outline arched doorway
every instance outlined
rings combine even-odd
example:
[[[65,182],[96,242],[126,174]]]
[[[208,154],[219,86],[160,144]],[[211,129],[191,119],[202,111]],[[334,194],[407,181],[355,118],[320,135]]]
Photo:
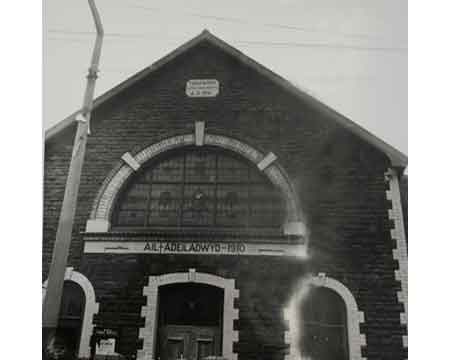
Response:
[[[195,360],[208,356],[221,355],[223,303],[224,293],[223,289],[205,284],[190,283],[162,285],[159,294],[159,304],[157,344],[157,358],[164,360],[173,360],[183,358]]]
[[[53,359],[69,359],[76,358],[79,351],[86,301],[83,289],[76,283],[72,281],[65,281],[64,284],[57,329],[54,335],[50,340],[46,349],[44,349],[47,357]]]
[[[169,337],[163,333],[171,330],[160,328],[171,324],[167,323],[180,321],[195,327],[200,328],[194,336],[197,343],[197,350],[194,349],[194,354],[198,357],[193,359],[201,358],[202,352],[206,353],[212,348],[214,352],[230,360],[237,360],[237,355],[233,350],[233,343],[237,342],[239,338],[238,331],[234,329],[234,321],[239,319],[239,311],[235,307],[235,300],[239,298],[239,291],[235,287],[235,280],[225,278],[211,274],[197,272],[194,268],[186,272],[172,273],[149,277],[148,284],[142,291],[147,300],[146,305],[142,307],[141,315],[145,320],[145,326],[139,330],[139,336],[143,341],[143,345],[137,356],[138,360],[150,359],[157,359],[156,355],[159,350],[160,342]],[[198,301],[197,309],[208,306],[209,315],[200,316],[200,321],[192,320],[195,315],[195,310],[185,317],[180,316],[175,313],[166,318],[166,322],[160,322],[162,312],[158,308],[168,306],[164,303],[169,297],[179,296],[179,292],[184,292],[186,297],[180,295],[181,300],[173,300],[180,310],[185,306],[190,307],[189,301]],[[177,349],[181,349],[180,339],[185,339],[185,335],[180,334],[168,335],[173,337],[173,353],[177,355]],[[215,328],[205,332],[201,328]],[[220,318],[220,325],[218,330],[216,324]],[[190,341],[188,333],[185,341]],[[166,295],[159,295],[166,290]],[[217,338],[220,345],[216,345]],[[188,285],[179,287],[176,285]],[[165,287],[169,285],[174,287]]]
[[[366,345],[366,337],[361,332],[361,325],[364,321],[364,313],[359,310],[355,299],[351,292],[345,285],[321,272],[316,276],[311,276],[304,279],[300,282],[298,287],[294,292],[288,306],[284,309],[287,328],[285,335],[286,342],[289,346],[289,353],[285,355],[285,360],[295,360],[302,358],[323,360],[334,359],[332,360],[343,359],[362,360],[362,347]]]
[[[93,317],[98,311],[98,304],[96,300],[94,288],[88,278],[81,273],[73,270],[73,267],[67,267],[65,274],[65,287],[62,301],[68,303],[64,298],[73,299],[72,301],[79,301],[78,307],[70,306],[60,314],[66,317],[66,324],[70,321],[75,322],[75,318],[69,313],[79,313],[69,309],[79,308],[82,303],[81,319],[77,320],[81,329],[77,339],[77,356],[80,358],[87,358],[91,355],[90,342],[91,336],[93,332]],[[45,298],[48,279],[43,283],[42,290],[42,301]],[[66,286],[69,286],[73,289],[66,291]],[[72,284],[79,285],[76,287]],[[61,308],[64,308],[64,303]],[[79,291],[81,288],[81,294]]]
[[[324,287],[312,286],[306,299],[299,305],[303,327],[301,333],[302,335],[298,344],[304,358],[309,358],[319,360],[348,360],[347,318],[345,301],[334,291]]]

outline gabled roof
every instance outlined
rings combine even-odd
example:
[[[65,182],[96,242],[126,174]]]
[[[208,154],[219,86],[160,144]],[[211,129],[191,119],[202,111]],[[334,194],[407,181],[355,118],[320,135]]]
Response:
[[[322,112],[342,126],[380,150],[388,156],[391,161],[393,166],[403,167],[407,167],[407,156],[349,119],[313,97],[296,87],[291,83],[273,72],[215,36],[205,29],[203,32],[154,63],[98,97],[94,100],[93,107],[95,108],[108,100],[123,90],[128,88],[151,73],[156,71],[169,62],[195,46],[201,42],[206,41],[218,47],[228,54],[234,57],[260,74],[268,78],[275,83],[305,102],[312,106],[318,111]],[[52,138],[60,132],[76,122],[75,117],[79,111],[76,111],[57,124],[48,129],[45,134],[46,141]]]

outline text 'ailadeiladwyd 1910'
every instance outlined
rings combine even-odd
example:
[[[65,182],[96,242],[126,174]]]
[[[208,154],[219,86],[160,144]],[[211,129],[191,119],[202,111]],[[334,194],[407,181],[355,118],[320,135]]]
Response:
[[[306,257],[306,245],[303,243],[282,243],[278,244],[270,243],[244,242],[198,241],[149,241],[143,240],[135,241],[99,240],[85,240],[84,253],[106,253],[129,254],[169,254],[204,255],[252,255],[287,256]]]

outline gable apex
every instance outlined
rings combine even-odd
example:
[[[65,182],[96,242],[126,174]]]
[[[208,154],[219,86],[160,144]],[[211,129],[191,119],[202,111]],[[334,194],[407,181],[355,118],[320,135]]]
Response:
[[[162,67],[202,42],[206,41],[252,69],[262,76],[267,78],[288,92],[310,105],[317,111],[325,115],[363,140],[374,146],[385,154],[390,159],[392,166],[404,168],[407,166],[407,156],[392,146],[382,140],[351,120],[312,96],[296,87],[290,82],[249,57],[237,49],[217,37],[205,28],[200,34],[180,46],[165,56],[101,95],[94,100],[93,105],[93,110],[97,107],[134,84]],[[78,110],[45,131],[45,141],[49,140],[55,137],[58,133],[72,125],[76,122],[75,118],[80,110]]]

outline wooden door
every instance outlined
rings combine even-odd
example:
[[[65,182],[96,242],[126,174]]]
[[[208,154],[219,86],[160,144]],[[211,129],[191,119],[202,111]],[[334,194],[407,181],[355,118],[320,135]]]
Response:
[[[178,325],[168,325],[160,328],[160,351],[159,351],[161,360],[179,360],[183,359],[190,360],[201,360],[208,356],[215,355],[220,355],[220,349],[221,345],[220,340],[220,333],[219,328],[211,327],[190,326]]]
[[[219,328],[213,327],[203,327],[193,326],[191,332],[192,335],[191,340],[191,360],[201,360],[208,356],[215,355],[220,355],[220,333]]]

